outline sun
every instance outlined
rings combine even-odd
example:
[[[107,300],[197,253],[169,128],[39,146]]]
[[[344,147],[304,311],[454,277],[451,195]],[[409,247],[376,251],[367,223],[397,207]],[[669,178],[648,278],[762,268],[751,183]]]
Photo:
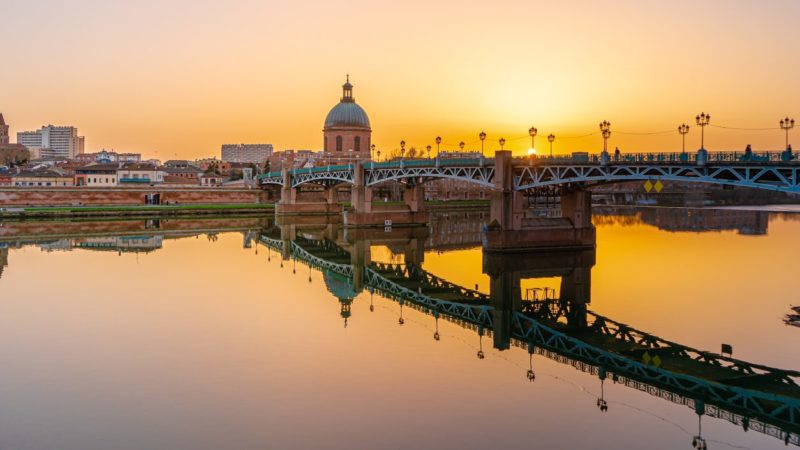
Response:
[[[536,155],[536,150],[533,148],[529,148],[527,152],[529,156]]]

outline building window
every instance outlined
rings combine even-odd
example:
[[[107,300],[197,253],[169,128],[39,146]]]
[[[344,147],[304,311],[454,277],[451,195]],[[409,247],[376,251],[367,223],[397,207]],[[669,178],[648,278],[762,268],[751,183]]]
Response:
[[[341,136],[337,136],[336,139],[336,150],[337,152],[341,152],[343,147],[342,144],[342,138]]]
[[[354,151],[359,152],[360,150],[360,137],[358,136],[356,136],[354,140]]]

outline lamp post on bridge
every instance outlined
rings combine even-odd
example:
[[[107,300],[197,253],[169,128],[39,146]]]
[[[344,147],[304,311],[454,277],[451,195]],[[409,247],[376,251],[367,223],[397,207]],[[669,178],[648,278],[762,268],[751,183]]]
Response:
[[[555,139],[555,135],[551,133],[552,134],[549,134],[547,138],[550,145],[550,156],[552,159],[553,153],[552,149],[553,147],[553,143]]]
[[[611,134],[610,127],[610,122],[604,120],[604,121],[599,124],[600,131],[601,131],[604,142],[604,144],[603,151],[607,153],[607,141],[609,138]]]
[[[376,145],[374,144],[373,143],[370,147],[370,159],[372,159],[374,152],[375,154]]]
[[[401,148],[400,153],[401,151],[401,160],[404,159],[405,149],[405,141],[403,140],[401,140],[400,144]]]
[[[459,142],[460,151],[463,153],[464,148],[465,144],[464,140]]]
[[[504,148],[504,144],[505,146],[506,141],[505,139],[501,137],[499,140],[499,143],[501,147],[501,152]]]
[[[601,154],[601,165],[607,165],[610,163],[610,159],[607,148],[607,142],[611,134],[610,126],[610,122],[605,120],[599,124],[599,128],[601,132],[603,139],[604,145],[603,150]]]
[[[698,151],[697,158],[697,165],[705,165],[708,160],[708,155],[707,151],[704,147],[704,129],[710,122],[710,115],[703,112],[696,116],[696,124],[701,127],[701,147]]]
[[[529,131],[529,135],[531,136],[531,147],[529,153],[530,154],[535,154],[535,136],[536,136],[538,132],[537,128],[532,126],[528,131]]]
[[[696,124],[701,127],[701,150],[705,150],[704,147],[704,129],[710,122],[710,114],[702,113],[696,116]]]
[[[785,143],[787,151],[789,148],[789,132],[794,126],[796,120],[787,117],[780,120],[780,125],[781,129],[785,130],[785,134],[786,138]]]
[[[428,145],[426,146],[427,156],[429,160],[431,157],[431,149],[432,149],[431,145]]]
[[[479,138],[481,142],[481,154],[483,157],[484,153],[484,142],[487,135],[486,134],[483,130],[479,135]]]
[[[678,132],[681,134],[682,138],[682,154],[686,154],[685,145],[685,137],[686,135],[689,131],[690,127],[686,124],[681,124],[678,128]]]
[[[437,148],[437,157],[439,156],[440,150],[440,145],[442,141],[442,138],[439,136],[438,135],[435,139],[436,144]]]

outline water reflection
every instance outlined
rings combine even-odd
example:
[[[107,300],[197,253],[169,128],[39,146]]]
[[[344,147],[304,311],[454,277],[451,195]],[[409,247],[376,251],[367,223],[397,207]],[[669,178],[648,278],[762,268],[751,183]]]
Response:
[[[698,232],[721,231],[734,231],[744,235],[767,235],[769,220],[769,212],[741,209],[710,209],[675,207],[671,208],[659,207],[629,207],[595,206],[593,210],[593,222],[598,225],[621,225],[648,224],[656,227],[661,230],[677,232],[688,231]]]
[[[473,333],[476,352],[472,358],[484,359],[489,346],[498,351],[527,352],[528,364],[518,376],[535,383],[539,370],[535,355],[595,377],[598,393],[593,402],[602,414],[615,406],[607,396],[606,384],[625,387],[686,407],[686,414],[697,414],[698,428],[691,442],[694,448],[704,448],[703,420],[719,419],[799,446],[800,397],[798,372],[781,370],[707,352],[667,340],[592,311],[592,272],[597,263],[596,251],[482,256],[482,272],[488,276],[489,289],[482,291],[452,281],[425,268],[426,252],[442,252],[475,247],[480,241],[480,225],[486,218],[483,213],[452,212],[435,218],[430,229],[347,230],[335,223],[275,225],[271,220],[247,218],[204,221],[183,220],[70,223],[9,223],[0,228],[0,271],[8,265],[9,249],[33,246],[48,250],[130,253],[161,251],[167,241],[205,235],[211,242],[225,232],[240,232],[242,248],[265,252],[267,261],[280,260],[282,265],[311,282],[315,272],[319,272],[327,290],[338,302],[338,314],[344,328],[354,319],[354,301],[368,293],[371,313],[375,296],[392,300],[398,305],[397,324],[405,327],[404,307],[427,315],[431,325],[430,346],[443,339],[440,322],[455,324]],[[644,213],[623,216],[651,224],[668,223],[670,214],[676,214],[672,231],[751,230],[760,228],[759,215],[722,213],[716,218],[708,211],[695,230],[681,221],[685,212]],[[595,219],[601,224],[615,221],[602,214]],[[764,219],[762,230],[766,233],[768,220]],[[559,280],[553,286],[546,286],[553,278]]]

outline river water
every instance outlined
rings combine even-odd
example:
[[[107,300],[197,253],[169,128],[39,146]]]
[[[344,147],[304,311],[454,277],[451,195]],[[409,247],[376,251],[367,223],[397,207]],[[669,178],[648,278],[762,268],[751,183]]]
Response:
[[[490,294],[497,263],[484,260],[480,246],[480,226],[488,219],[484,213],[452,212],[434,216],[430,231],[379,230],[367,236],[349,235],[335,225],[274,226],[269,220],[241,219],[88,222],[84,223],[3,223],[0,234],[0,449],[65,449],[444,448],[665,449],[690,448],[698,432],[710,448],[784,448],[785,427],[753,418],[746,432],[741,420],[748,411],[719,411],[709,400],[701,417],[692,397],[612,371],[602,378],[596,365],[539,345],[530,353],[523,341],[503,339],[501,332],[421,308],[409,297],[415,292],[446,300]],[[521,266],[514,288],[523,301],[572,295],[590,312],[675,344],[718,353],[726,343],[735,359],[787,370],[800,370],[800,328],[783,323],[792,305],[798,305],[796,251],[800,237],[800,214],[748,209],[712,210],[673,208],[596,209],[597,249],[572,256],[511,256],[500,263]],[[390,270],[399,270],[395,282],[412,294],[392,293],[352,279],[377,273],[379,265],[385,281]],[[413,265],[427,285],[409,285],[402,269]],[[560,318],[570,327],[586,318]],[[360,265],[374,272],[345,272]]]

